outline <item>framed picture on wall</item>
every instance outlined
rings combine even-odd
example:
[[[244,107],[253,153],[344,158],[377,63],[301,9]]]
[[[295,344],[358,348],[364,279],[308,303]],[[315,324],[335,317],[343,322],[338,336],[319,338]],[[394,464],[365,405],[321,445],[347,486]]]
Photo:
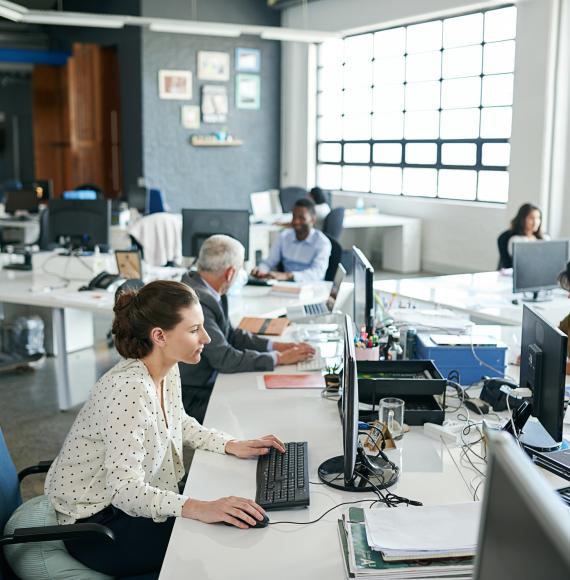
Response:
[[[260,72],[260,50],[253,48],[241,48],[237,47],[235,53],[235,65],[236,71],[245,72]]]
[[[226,86],[222,85],[204,85],[202,88],[202,98],[201,102],[202,120],[206,123],[225,123],[227,120],[228,108],[228,95]]]
[[[198,106],[190,105],[185,105],[181,107],[181,123],[184,128],[191,129],[198,129],[200,126],[200,109]]]
[[[241,109],[260,110],[260,79],[259,75],[249,74],[236,74],[236,107]]]
[[[222,52],[200,51],[198,53],[198,78],[202,80],[211,81],[228,81],[230,77],[230,57],[229,53]]]
[[[192,72],[184,70],[159,70],[159,97],[163,99],[188,100],[192,99]]]

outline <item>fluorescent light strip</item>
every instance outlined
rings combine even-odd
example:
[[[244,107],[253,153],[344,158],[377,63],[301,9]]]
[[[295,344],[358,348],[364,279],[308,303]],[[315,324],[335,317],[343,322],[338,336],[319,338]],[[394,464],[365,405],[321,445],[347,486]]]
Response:
[[[260,33],[261,38],[269,40],[291,41],[296,42],[315,43],[322,42],[333,39],[339,38],[338,34],[328,32],[308,30],[273,27],[271,29],[265,28]]]
[[[149,30],[156,32],[203,35],[230,37],[237,37],[241,36],[241,30],[237,27],[229,25],[227,27],[221,24],[194,22],[175,22],[171,23],[165,22],[156,22],[149,25]]]
[[[36,11],[34,10],[22,15],[22,21],[27,23],[53,25],[68,26],[77,26],[118,29],[124,27],[125,23],[120,17],[111,16],[107,17],[97,14],[69,12],[45,11]]]
[[[4,0],[0,0],[0,17],[17,22],[21,21],[24,15],[27,11],[27,9],[17,4]]]

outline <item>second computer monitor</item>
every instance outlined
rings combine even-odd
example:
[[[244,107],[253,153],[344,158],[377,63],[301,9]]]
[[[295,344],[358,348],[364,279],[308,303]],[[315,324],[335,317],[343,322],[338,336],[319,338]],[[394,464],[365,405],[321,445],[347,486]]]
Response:
[[[474,580],[508,580],[565,579],[570,578],[570,521],[568,510],[536,468],[509,436],[503,433],[490,431],[487,436],[490,451],[480,525]]]
[[[37,213],[39,209],[39,205],[42,200],[41,193],[37,192],[35,188],[28,188],[30,189],[9,190],[5,191],[5,211],[10,214],[14,214],[19,211],[31,213]]]
[[[544,240],[532,242],[518,242],[513,245],[513,292],[531,292],[535,301],[538,297],[540,292],[558,287],[558,274],[565,269],[568,259],[568,240]]]
[[[96,200],[80,200],[54,199],[49,201],[48,208],[48,227],[50,243],[77,248],[92,249],[96,246],[107,246],[109,242],[109,236],[111,213],[111,201],[102,199]]]
[[[182,254],[186,257],[197,257],[202,244],[208,237],[217,234],[224,234],[232,237],[242,243],[245,249],[246,260],[249,253],[249,231],[250,223],[248,210],[182,209],[183,222],[182,231]]]
[[[365,327],[368,333],[372,332],[374,325],[374,298],[373,287],[374,269],[366,257],[360,249],[353,245],[352,253],[353,255],[353,281],[354,285],[353,296],[353,319],[358,331]]]
[[[531,308],[524,306],[523,315],[521,350],[520,387],[532,389],[532,413],[546,430],[555,443],[561,443],[563,430],[565,385],[565,374],[567,347],[567,336]],[[522,437],[523,442],[534,447],[541,447],[540,442],[533,443],[531,434],[525,428],[525,433]],[[532,428],[533,423],[528,423],[528,429]]]

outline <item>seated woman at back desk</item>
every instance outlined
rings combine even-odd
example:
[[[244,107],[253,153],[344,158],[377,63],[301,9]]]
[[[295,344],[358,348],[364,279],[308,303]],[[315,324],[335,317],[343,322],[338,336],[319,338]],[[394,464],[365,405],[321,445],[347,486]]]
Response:
[[[159,281],[148,284],[137,292],[124,293],[117,299],[113,329],[117,350],[124,358],[96,383],[87,402],[80,411],[46,479],[46,492],[57,513],[59,523],[100,523],[110,528],[115,536],[115,542],[64,542],[70,554],[91,569],[113,576],[145,575],[145,579],[158,576],[176,516],[194,519],[207,523],[224,522],[246,529],[264,519],[264,510],[252,500],[233,496],[210,501],[194,500],[178,491],[184,472],[182,456],[184,442],[195,448],[247,458],[264,455],[273,447],[284,453],[284,445],[273,435],[241,442],[224,432],[206,428],[183,411],[178,363],[196,364],[200,359],[202,348],[211,341],[203,326],[203,314],[196,293],[185,284],[171,281]]]
[[[521,206],[515,216],[512,220],[510,229],[502,233],[499,237],[498,242],[500,258],[500,268],[512,268],[513,244],[520,242],[529,242],[546,239],[550,239],[548,235],[542,232],[542,214],[540,209],[536,206],[527,202]]]
[[[559,325],[559,329],[563,332],[569,337],[567,357],[566,370],[566,375],[570,374],[570,313],[561,321]],[[562,288],[570,293],[570,266],[570,262],[568,262],[565,270],[559,276],[559,282]]]

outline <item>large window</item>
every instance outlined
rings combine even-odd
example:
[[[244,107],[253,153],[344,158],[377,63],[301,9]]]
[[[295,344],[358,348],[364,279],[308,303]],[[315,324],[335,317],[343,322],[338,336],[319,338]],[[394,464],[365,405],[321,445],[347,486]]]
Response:
[[[319,47],[317,111],[317,182],[322,188],[348,191],[503,203],[507,201],[515,53],[516,7],[507,7],[362,34],[324,43]]]

